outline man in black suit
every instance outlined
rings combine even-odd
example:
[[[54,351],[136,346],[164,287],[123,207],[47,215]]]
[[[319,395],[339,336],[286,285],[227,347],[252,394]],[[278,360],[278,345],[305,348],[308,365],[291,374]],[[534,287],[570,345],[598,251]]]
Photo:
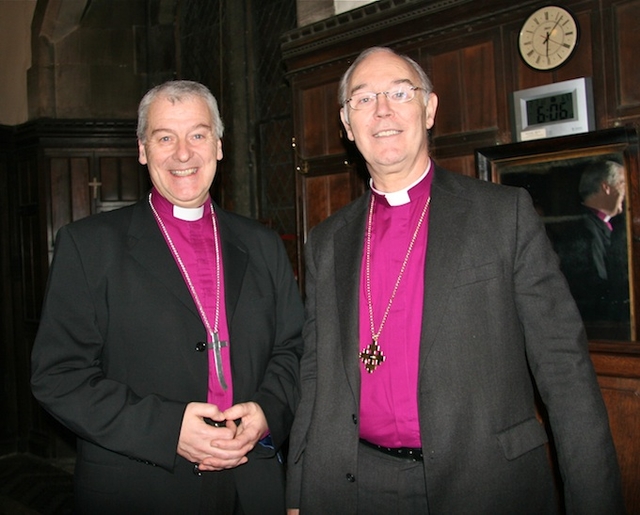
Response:
[[[625,172],[622,164],[609,160],[597,160],[587,166],[580,177],[579,190],[583,211],[578,220],[569,224],[557,238],[555,244],[561,259],[561,267],[569,283],[570,288],[588,328],[605,322],[628,321],[630,312],[625,218],[622,214],[625,195]]]
[[[41,320],[32,355],[32,390],[41,405],[79,437],[74,489],[78,513],[160,513],[273,514],[284,512],[284,478],[280,450],[288,435],[298,397],[298,367],[301,350],[302,304],[285,249],[278,235],[259,223],[225,211],[212,202],[209,192],[222,151],[223,126],[215,99],[206,87],[191,81],[172,81],[150,90],[140,102],[138,127],[139,161],[148,166],[153,187],[148,196],[132,206],[81,220],[59,230]]]
[[[558,511],[552,471],[546,450],[547,434],[536,414],[535,385],[546,407],[564,484],[566,513],[599,515],[624,512],[617,461],[603,400],[589,356],[584,329],[540,219],[525,189],[504,187],[445,171],[430,159],[428,131],[434,124],[438,100],[426,75],[417,62],[383,47],[363,51],[343,76],[339,92],[342,119],[347,134],[363,156],[371,176],[370,191],[311,230],[306,246],[306,295],[305,350],[301,364],[302,397],[291,433],[287,502],[292,513],[311,514],[550,514]]]

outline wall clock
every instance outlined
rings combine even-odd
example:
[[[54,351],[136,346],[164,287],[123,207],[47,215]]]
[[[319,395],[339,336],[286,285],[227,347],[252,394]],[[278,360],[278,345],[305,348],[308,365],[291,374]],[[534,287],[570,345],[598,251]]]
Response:
[[[537,10],[529,16],[522,26],[518,43],[521,56],[527,65],[536,70],[552,70],[562,65],[570,58],[577,46],[579,28],[576,18],[567,10],[559,6],[549,5]]]

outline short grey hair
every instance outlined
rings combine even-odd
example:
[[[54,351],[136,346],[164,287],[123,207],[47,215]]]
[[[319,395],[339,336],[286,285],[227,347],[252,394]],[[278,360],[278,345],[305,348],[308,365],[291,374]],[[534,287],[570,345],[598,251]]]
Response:
[[[433,86],[431,81],[421,66],[413,59],[405,55],[399,54],[390,48],[386,47],[371,47],[361,52],[343,75],[339,83],[338,96],[340,106],[344,107],[346,102],[349,97],[349,91],[348,90],[352,76],[360,63],[369,56],[375,53],[384,52],[398,57],[405,61],[416,73],[420,83],[413,85],[422,88],[425,101],[433,90]],[[348,108],[344,112],[348,121]]]
[[[213,129],[217,137],[221,140],[224,130],[224,126],[219,111],[216,99],[207,87],[195,81],[181,80],[172,80],[159,85],[153,88],[146,93],[140,102],[138,109],[138,121],[136,134],[139,141],[143,143],[146,141],[146,134],[148,127],[148,113],[151,105],[157,98],[162,97],[167,99],[172,103],[180,102],[186,99],[191,99],[195,97],[202,98],[208,106],[213,124]]]
[[[592,162],[586,167],[581,176],[579,184],[579,194],[581,199],[584,200],[598,192],[602,183],[613,185],[619,180],[624,168],[620,163],[610,160]]]

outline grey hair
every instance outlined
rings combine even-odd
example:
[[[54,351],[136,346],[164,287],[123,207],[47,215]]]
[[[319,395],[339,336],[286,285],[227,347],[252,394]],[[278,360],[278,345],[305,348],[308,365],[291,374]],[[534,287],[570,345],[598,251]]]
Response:
[[[610,160],[604,161],[597,161],[589,164],[582,173],[579,184],[579,194],[581,199],[584,200],[598,192],[603,182],[609,185],[613,185],[618,181],[623,170],[623,166],[620,163]]]
[[[375,53],[384,52],[398,57],[405,61],[416,73],[419,80],[419,84],[413,85],[422,88],[425,101],[433,90],[433,86],[428,76],[421,66],[413,59],[405,55],[399,54],[390,48],[386,47],[371,47],[361,52],[343,75],[339,83],[338,96],[340,106],[344,107],[349,95],[348,89],[350,84],[351,79],[356,69],[361,62],[369,56]],[[344,109],[345,116],[348,122],[348,109]]]
[[[181,80],[172,80],[159,85],[153,88],[146,93],[140,102],[138,109],[138,121],[136,134],[139,141],[144,143],[146,139],[146,134],[148,127],[148,113],[151,105],[157,98],[162,97],[167,99],[172,103],[180,102],[186,99],[191,99],[195,97],[201,98],[207,103],[214,126],[213,128],[217,137],[221,140],[224,130],[224,126],[219,111],[216,99],[207,87],[195,81]]]

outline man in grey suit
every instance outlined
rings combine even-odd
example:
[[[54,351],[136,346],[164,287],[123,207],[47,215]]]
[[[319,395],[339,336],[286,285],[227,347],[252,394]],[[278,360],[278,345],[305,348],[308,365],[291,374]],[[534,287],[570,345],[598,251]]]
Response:
[[[291,513],[316,514],[547,514],[562,510],[546,448],[548,438],[536,412],[536,387],[547,410],[564,487],[562,501],[569,514],[611,514],[624,512],[618,466],[605,408],[589,356],[584,329],[541,222],[526,191],[488,183],[442,170],[429,158],[428,133],[434,122],[438,100],[425,73],[414,61],[383,47],[364,51],[344,74],[340,87],[341,117],[347,134],[363,156],[371,176],[371,191],[311,230],[306,246],[306,297],[305,350],[301,365],[302,396],[291,433],[287,505]]]
[[[204,85],[189,81],[172,81],[150,90],[140,102],[138,127],[139,161],[148,167],[153,187],[150,194],[133,206],[92,216],[63,227],[58,233],[43,312],[32,355],[32,388],[35,396],[53,416],[78,435],[78,450],[75,475],[76,513],[206,513],[226,515],[284,513],[284,470],[280,450],[288,435],[299,396],[298,379],[303,307],[287,255],[279,235],[257,222],[219,209],[208,194],[222,153],[223,127],[215,98]]]

